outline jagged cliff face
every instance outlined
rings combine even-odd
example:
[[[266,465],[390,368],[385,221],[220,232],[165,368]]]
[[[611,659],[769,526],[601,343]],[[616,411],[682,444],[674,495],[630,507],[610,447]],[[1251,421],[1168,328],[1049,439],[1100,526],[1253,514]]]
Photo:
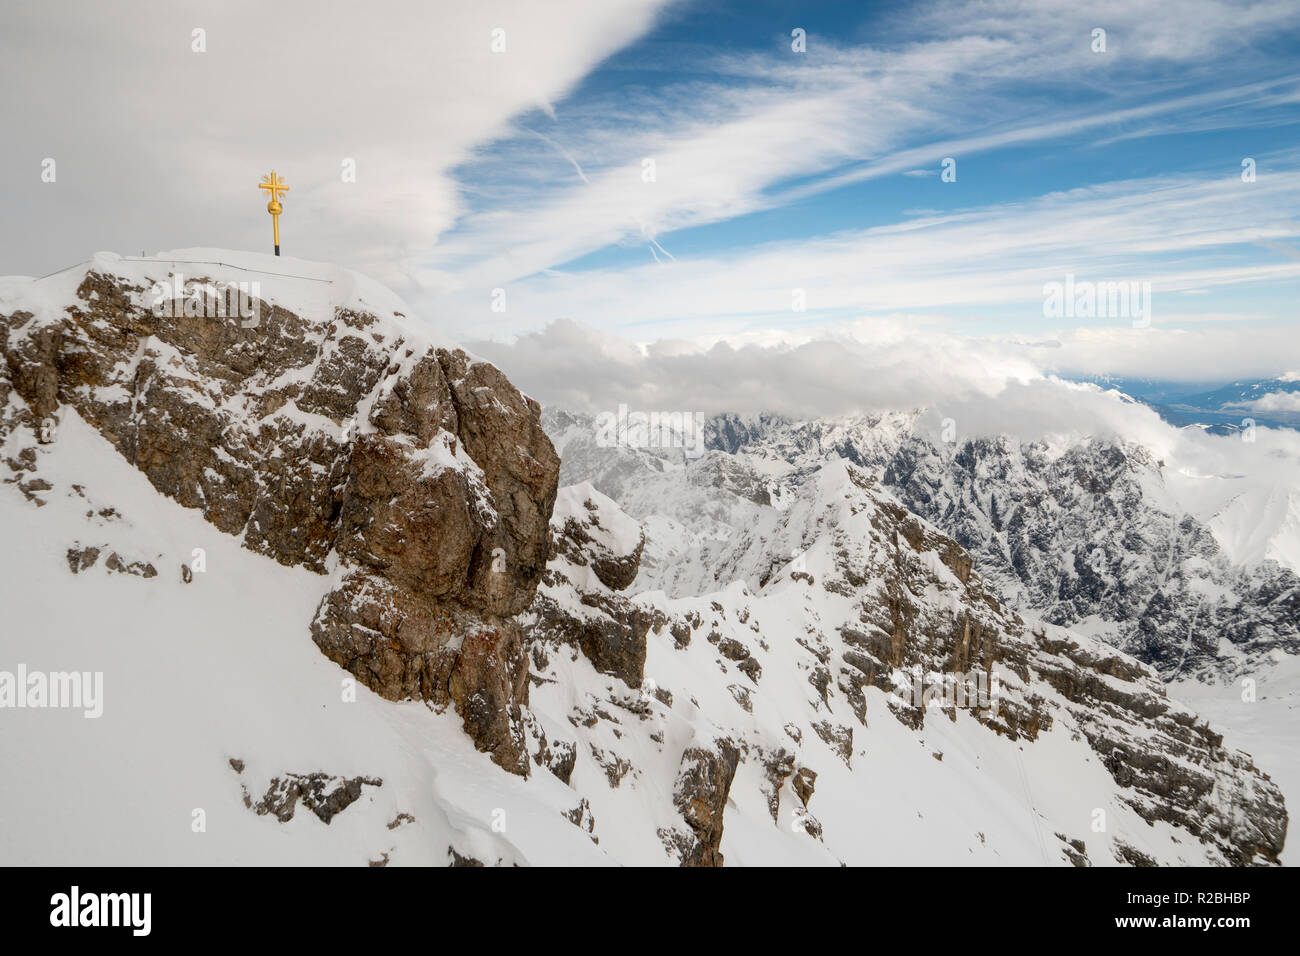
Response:
[[[548,429],[563,446],[564,482],[589,480],[664,531],[646,543],[651,560],[641,584],[687,593],[726,582],[730,570],[715,565],[713,542],[770,504],[779,508],[826,459],[843,459],[869,471],[912,512],[929,520],[967,549],[996,591],[1015,606],[1063,626],[1087,630],[1155,667],[1167,679],[1229,680],[1250,675],[1282,655],[1300,655],[1300,576],[1276,561],[1233,562],[1205,522],[1187,511],[1167,485],[1164,465],[1143,447],[1123,441],[1088,440],[1060,447],[1005,438],[979,438],[938,445],[915,433],[916,412],[837,420],[795,422],[775,416],[720,416],[708,422],[709,455],[683,466],[639,450],[596,447],[587,418],[549,412]],[[698,551],[698,560],[680,560],[681,549]]]
[[[1300,654],[1300,576],[1271,561],[1248,567],[1230,561],[1205,523],[1171,506],[1161,487],[1160,464],[1141,447],[1117,442],[1095,442],[1069,448],[1060,456],[1049,456],[1043,446],[988,439],[964,442],[947,457],[924,441],[912,439],[897,450],[884,466],[883,479],[909,508],[937,522],[974,552],[1002,589],[1053,622],[1066,626],[1093,624],[1117,645],[1155,666],[1166,677],[1230,678],[1249,671],[1273,653]]]
[[[383,697],[454,704],[474,742],[515,773],[528,772],[519,720],[528,698],[522,639],[512,616],[526,607],[546,562],[546,529],[555,495],[558,458],[539,426],[539,409],[492,367],[459,351],[436,347],[407,324],[382,290],[340,293],[299,312],[274,300],[250,302],[258,321],[189,314],[181,303],[160,316],[153,283],[169,283],[184,269],[199,288],[214,284],[200,265],[98,258],[82,272],[56,280],[68,288],[52,297],[34,283],[30,307],[0,317],[7,376],[23,405],[9,420],[53,441],[63,409],[71,408],[94,427],[163,494],[201,512],[208,521],[259,554],[331,576],[334,584],[311,624],[312,636],[323,652]]]
[[[599,573],[616,540],[625,567],[644,547],[615,503],[587,484],[564,489],[552,526],[554,556],[524,624],[533,644],[534,709],[551,723],[552,748],[567,755],[559,772],[585,795],[598,834],[609,814],[626,821],[649,790],[661,793],[656,808],[635,813],[685,865],[720,865],[724,859],[724,818],[750,830],[746,806],[761,806],[776,826],[811,842],[808,853],[859,860],[849,809],[871,799],[868,779],[887,787],[899,783],[874,742],[897,732],[922,744],[925,757],[953,767],[949,782],[965,778],[973,751],[975,788],[1029,787],[1034,825],[1049,834],[1039,862],[1095,863],[1182,859],[1242,865],[1277,860],[1288,822],[1280,792],[1246,755],[1224,747],[1221,735],[1167,696],[1155,672],[1102,643],[1010,612],[975,571],[965,549],[901,507],[862,469],[841,462],[824,468],[782,512],[755,519],[728,542],[727,573],[747,582],[704,597],[671,599],[659,591],[630,597]],[[1023,770],[1036,755],[1056,767],[1054,780]],[[914,835],[914,860],[931,854],[923,826]],[[1008,758],[1025,778],[1000,779],[996,768]],[[943,812],[961,816],[955,802],[989,797],[957,793]],[[574,770],[591,761],[599,771],[578,782]],[[963,741],[950,749],[940,742],[950,733]]]

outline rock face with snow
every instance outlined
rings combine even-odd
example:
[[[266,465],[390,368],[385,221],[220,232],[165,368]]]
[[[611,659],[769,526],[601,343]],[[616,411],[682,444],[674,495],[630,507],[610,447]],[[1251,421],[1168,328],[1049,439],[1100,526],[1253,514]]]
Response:
[[[1278,861],[1288,822],[1280,791],[1252,759],[1171,698],[1153,669],[1100,640],[1007,604],[985,567],[983,538],[952,534],[900,501],[927,471],[884,479],[900,448],[811,453],[773,422],[720,422],[716,442],[766,443],[773,454],[714,450],[696,462],[594,445],[578,417],[551,417],[566,472],[588,471],[559,487],[560,462],[537,408],[490,365],[423,337],[388,292],[348,272],[291,260],[197,252],[144,261],[105,256],[54,278],[0,282],[0,515],[26,550],[3,569],[17,583],[15,645],[30,660],[92,660],[110,672],[102,734],[85,734],[23,710],[16,725],[45,744],[0,750],[0,805],[35,820],[53,814],[76,831],[59,861],[87,862],[88,833],[121,833],[115,859],[225,861],[227,833],[245,857],[359,863],[624,863],[698,866],[843,863],[1258,864]],[[184,775],[150,780],[165,818],[186,820],[199,796],[221,825],[220,841],[143,816],[136,750]],[[205,312],[206,293],[242,274],[261,276],[251,323]],[[92,766],[105,783],[93,819],[70,811],[60,768]],[[156,289],[185,269],[184,308],[159,310]],[[6,830],[0,852],[39,861],[42,847]],[[214,569],[205,570],[191,540],[212,551]]]
[[[1160,464],[1142,447],[1116,441],[1079,444],[1054,457],[1041,445],[984,439],[964,442],[948,456],[920,439],[904,443],[884,466],[883,479],[909,508],[937,522],[973,551],[1002,588],[1051,621],[1065,626],[1088,625],[1170,677],[1185,675],[1233,677],[1272,653],[1300,654],[1300,576],[1272,561],[1248,566],[1231,563],[1204,522],[1168,506],[1160,492]]]
[[[33,284],[24,293],[32,305],[0,317],[7,376],[25,405],[16,420],[53,439],[63,407],[70,407],[102,433],[162,493],[191,508],[259,554],[333,576],[335,583],[310,627],[322,651],[388,699],[416,698],[455,706],[475,742],[512,771],[528,772],[518,721],[528,693],[522,641],[512,617],[525,607],[545,565],[547,524],[554,499],[558,459],[539,425],[539,409],[491,366],[433,344],[413,331],[380,288],[346,289],[359,280],[339,270],[310,280],[338,290],[306,309],[272,295],[248,302],[256,320],[214,314],[218,280],[233,273],[218,263],[134,262],[102,255],[76,274]],[[158,288],[178,290],[176,299],[159,307]],[[183,269],[195,278],[177,282]]]
[[[708,422],[709,455],[678,468],[646,450],[596,447],[587,418],[548,411],[548,429],[564,447],[562,482],[589,480],[664,532],[646,546],[655,557],[684,541],[700,548],[702,561],[668,560],[664,576],[652,569],[642,584],[691,591],[709,585],[696,572],[702,563],[715,586],[726,582],[729,571],[710,564],[711,541],[724,536],[730,520],[742,523],[768,503],[776,507],[828,459],[843,459],[868,470],[912,512],[931,521],[968,550],[995,590],[1013,604],[1051,622],[1095,634],[1157,668],[1163,676],[1227,680],[1247,674],[1278,654],[1300,655],[1300,575],[1273,559],[1243,564],[1231,560],[1206,522],[1183,508],[1169,488],[1163,462],[1134,442],[1096,439],[1060,446],[1001,437],[935,444],[916,430],[916,412],[798,423],[778,416],[720,416]]]
[[[828,464],[787,507],[741,529],[728,544],[727,572],[746,584],[701,597],[674,599],[655,591],[629,599],[611,590],[592,570],[591,557],[610,550],[601,538],[619,537],[628,551],[627,516],[589,484],[563,489],[551,530],[560,545],[524,624],[534,647],[535,711],[569,720],[581,768],[588,753],[603,773],[584,790],[598,825],[608,812],[600,791],[658,791],[666,781],[646,779],[650,766],[674,765],[672,789],[660,797],[681,819],[655,831],[684,865],[721,865],[725,812],[745,765],[771,819],[836,853],[835,831],[813,814],[814,780],[819,801],[851,804],[873,763],[872,724],[889,721],[922,739],[939,725],[969,722],[975,747],[1057,750],[1066,739],[1080,742],[1065,762],[1092,763],[1098,771],[1083,774],[1091,808],[1151,825],[1199,845],[1204,860],[1239,865],[1276,860],[1285,840],[1287,818],[1280,792],[1246,755],[1224,747],[1222,737],[1187,709],[1169,700],[1155,672],[1102,643],[1008,611],[977,573],[963,548],[897,504],[864,470],[843,462]],[[1082,852],[1063,842],[1061,857],[1083,866],[1106,853],[1119,862],[1168,857],[1141,832],[1123,832],[1117,820],[1099,838],[1090,822],[1048,815],[1047,825],[1086,846]],[[618,683],[586,680],[570,663],[580,654]],[[649,657],[644,685],[637,691],[635,655]],[[671,813],[667,805],[637,816],[651,821]],[[573,536],[575,525],[598,533]]]
[[[622,512],[613,501],[595,491],[589,484],[562,489],[556,506],[551,535],[551,559],[529,616],[529,635],[534,641],[568,645],[581,651],[599,672],[620,678],[629,688],[639,689],[643,681],[647,634],[652,616],[619,592],[627,588],[637,576],[645,537],[638,523]]]

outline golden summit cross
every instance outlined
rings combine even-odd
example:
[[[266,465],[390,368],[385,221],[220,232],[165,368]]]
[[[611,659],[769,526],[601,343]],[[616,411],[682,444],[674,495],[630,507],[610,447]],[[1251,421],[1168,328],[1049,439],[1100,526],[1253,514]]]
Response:
[[[273,170],[268,177],[264,176],[262,181],[259,185],[259,189],[266,190],[271,198],[266,208],[273,218],[274,240],[274,252],[275,256],[280,256],[280,245],[278,227],[278,217],[283,210],[279,193],[290,190]]]

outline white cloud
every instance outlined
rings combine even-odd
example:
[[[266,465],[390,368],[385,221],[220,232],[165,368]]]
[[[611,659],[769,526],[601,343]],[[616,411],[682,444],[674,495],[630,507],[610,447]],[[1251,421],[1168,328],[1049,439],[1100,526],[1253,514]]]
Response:
[[[507,342],[477,341],[469,347],[500,366],[521,387],[545,403],[592,412],[625,402],[631,405],[738,413],[775,412],[802,418],[913,408],[981,408],[978,418],[995,428],[998,404],[1013,394],[1026,397],[1024,402],[1008,402],[1008,415],[1046,415],[1034,429],[1050,431],[1050,418],[1061,414],[1051,401],[1037,409],[1029,396],[1037,390],[1063,397],[1071,407],[1093,409],[1100,428],[1114,406],[1127,404],[1099,389],[1057,382],[1057,376],[1149,377],[1203,381],[1219,377],[1268,377],[1300,353],[1292,334],[1283,329],[1244,341],[1231,330],[1067,330],[1036,339],[958,336],[938,329],[918,331],[897,318],[851,323],[829,332],[787,340],[744,337],[705,344],[677,338],[638,346],[605,332],[565,320]]]
[[[1210,28],[1232,22],[1232,36],[1188,43],[1186,25],[1157,13],[1153,4],[1108,4],[1083,12],[1066,3],[945,3],[929,13],[903,15],[897,30],[908,42],[850,47],[818,35],[809,55],[711,55],[707,65],[717,80],[665,83],[647,103],[618,90],[572,118],[560,115],[566,155],[585,170],[581,184],[568,175],[542,183],[510,204],[471,215],[435,249],[417,277],[430,297],[469,293],[471,308],[481,302],[480,290],[499,287],[606,247],[649,243],[671,231],[766,211],[858,181],[893,174],[920,176],[944,159],[1170,117],[1211,112],[1249,123],[1248,111],[1297,90],[1296,76],[1173,96],[1166,81],[1152,82],[1152,71],[1167,68],[1169,58],[1210,62],[1269,32],[1300,22],[1300,9],[1273,3],[1237,5],[1205,1],[1196,10]],[[1083,107],[1024,105],[1025,93],[1036,84],[1066,82],[1103,94]],[[1100,58],[1088,47],[1094,16],[1102,13],[1112,25],[1114,50]],[[660,70],[677,65],[694,77],[701,63],[681,54]],[[642,182],[643,160],[655,162],[655,182]],[[644,258],[651,264],[659,258],[651,247]]]
[[[1245,403],[1243,407],[1258,413],[1300,413],[1300,392],[1272,392],[1252,401]]]
[[[880,316],[931,330],[985,318],[1041,334],[1042,284],[1065,276],[1151,281],[1157,324],[1245,322],[1261,312],[1225,306],[1224,289],[1279,286],[1300,276],[1299,225],[1281,214],[1300,199],[1296,156],[1261,157],[1260,181],[1245,187],[1232,169],[1076,189],[1028,201],[907,217],[890,225],[752,246],[746,233],[727,252],[681,255],[670,232],[775,208],[862,178],[934,172],[940,158],[1122,125],[1124,135],[1161,132],[1190,115],[1206,127],[1258,122],[1259,111],[1295,101],[1296,76],[1232,86],[1219,73],[1224,57],[1300,22],[1294,3],[1195,1],[1187,16],[1169,17],[1157,3],[955,2],[884,13],[860,46],[814,32],[808,55],[721,53],[718,45],[640,50],[635,64],[661,81],[567,95],[593,67],[649,30],[664,0],[444,3],[293,2],[268,11],[250,0],[189,8],[132,2],[69,8],[58,2],[6,10],[0,52],[0,108],[17,149],[0,153],[6,220],[25,224],[0,236],[4,269],[57,268],[100,247],[124,251],[197,245],[266,248],[269,230],[256,180],[273,165],[291,181],[283,224],[286,252],[356,266],[397,287],[422,314],[455,338],[509,336],[567,317],[638,339],[814,343],[825,329]],[[561,267],[576,256],[618,244],[645,245],[644,266],[567,271]],[[39,156],[59,158],[59,183],[39,184]],[[1090,52],[1090,31],[1099,22],[1109,31],[1106,57]],[[357,160],[358,182],[341,183],[338,168],[345,157]],[[1078,95],[1067,109],[1047,88],[1069,83]],[[496,287],[508,287],[508,313],[488,310]],[[206,28],[207,53],[191,53],[190,30]],[[490,52],[490,30],[505,29],[507,52]],[[655,182],[641,181],[644,158],[655,160]],[[802,290],[809,311],[792,312],[795,289]]]
[[[1020,354],[1035,356],[1041,367],[1063,374],[1081,376],[1103,376],[1196,382],[1276,378],[1284,368],[1300,359],[1300,340],[1290,326],[1270,325],[1244,329],[1234,327],[1178,329],[1083,328],[1056,332],[1049,336],[1018,342]]]
[[[921,333],[897,318],[857,322],[832,333],[778,340],[762,337],[706,345],[679,339],[636,345],[604,332],[564,320],[509,342],[471,342],[471,349],[501,367],[520,387],[547,405],[594,414],[623,404],[642,410],[753,414],[769,412],[801,420],[923,408],[917,427],[937,439],[947,418],[953,421],[960,437],[1006,434],[1025,440],[1072,441],[1087,437],[1118,438],[1139,443],[1190,477],[1251,475],[1283,487],[1300,487],[1300,433],[1260,428],[1253,443],[1165,424],[1155,411],[1108,386],[1068,381],[1056,373],[1208,379],[1266,377],[1297,358],[1295,336],[1280,329],[1245,343],[1231,330],[1067,330],[1035,339],[959,337],[936,327]],[[1294,395],[1261,401],[1259,411],[1297,410]],[[1230,480],[1213,485],[1225,498],[1214,507],[1227,503],[1237,485]],[[1260,364],[1283,363],[1268,370]]]
[[[1272,255],[1266,245],[1300,240],[1300,226],[1283,211],[1300,205],[1300,170],[1291,156],[1274,161],[1269,176],[1247,185],[1229,171],[1212,177],[1169,176],[1069,190],[1026,201],[910,218],[894,224],[804,239],[746,246],[672,262],[568,272],[552,270],[509,284],[509,311],[504,315],[489,314],[489,288],[469,289],[448,298],[452,313],[482,336],[523,331],[562,317],[615,328],[638,340],[666,336],[732,336],[764,328],[794,332],[872,315],[901,313],[951,315],[957,310],[1024,329],[1048,331],[1054,323],[1043,316],[1044,283],[1063,281],[1070,273],[1080,280],[1150,282],[1155,327],[1190,321],[1222,321],[1249,316],[1257,310],[1235,311],[1214,300],[1199,313],[1191,310],[1211,297],[1179,295],[1185,290],[1226,292],[1248,284],[1293,283],[1300,275],[1300,259]],[[1100,325],[1128,326],[1129,317],[1100,317]]]
[[[53,270],[103,248],[124,252],[191,246],[268,249],[271,234],[258,179],[273,167],[291,184],[281,225],[286,253],[363,268],[390,283],[466,210],[454,172],[477,147],[506,132],[510,119],[529,109],[548,111],[597,63],[648,30],[664,0],[454,2],[302,0],[272,4],[242,0],[202,5],[143,2],[79,3],[53,2],[6,6],[0,38],[0,114],[8,147],[0,156],[5,219],[12,227],[0,234],[2,271]],[[57,160],[57,183],[40,182],[42,157]],[[341,163],[355,158],[357,182],[342,182]],[[505,30],[506,52],[491,52],[492,30]],[[205,30],[206,53],[192,51],[192,30]]]
[[[1258,427],[1254,442],[1168,425],[1150,408],[1106,387],[1067,381],[1051,374],[1050,364],[1066,356],[1077,360],[1101,345],[1090,332],[1064,333],[1039,345],[1003,339],[970,339],[936,331],[920,335],[897,323],[883,321],[860,325],[855,334],[823,335],[794,344],[714,344],[708,347],[676,340],[636,347],[604,332],[561,321],[510,342],[473,342],[474,350],[503,369],[521,387],[546,405],[591,413],[616,409],[621,402],[636,410],[753,414],[769,411],[799,420],[920,409],[919,430],[938,441],[946,418],[953,421],[958,438],[1005,434],[1021,439],[1063,443],[1088,438],[1117,438],[1143,445],[1196,488],[1208,515],[1254,484],[1285,489],[1300,487],[1300,432]],[[1117,337],[1112,345],[1168,354],[1171,365],[1209,360],[1219,350],[1230,363],[1233,344],[1227,335],[1172,333],[1144,330]],[[1255,343],[1264,353],[1281,340]]]

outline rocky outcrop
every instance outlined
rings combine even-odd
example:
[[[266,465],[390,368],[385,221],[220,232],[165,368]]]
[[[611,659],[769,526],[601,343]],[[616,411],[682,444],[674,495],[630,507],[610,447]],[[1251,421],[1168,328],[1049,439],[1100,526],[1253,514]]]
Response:
[[[579,649],[598,671],[619,678],[631,688],[640,688],[644,678],[646,636],[654,620],[653,615],[618,592],[628,587],[638,574],[645,539],[639,524],[628,517],[614,502],[585,484],[561,490],[551,525],[551,557],[542,584],[524,622],[532,640],[567,645]]]
[[[1185,829],[1204,842],[1217,846],[1232,865],[1245,866],[1260,861],[1276,862],[1287,836],[1288,822],[1277,787],[1256,768],[1249,755],[1223,747],[1223,737],[1190,710],[1168,699],[1155,673],[1115,654],[1095,653],[1061,633],[1050,639],[1045,628],[1032,634],[1040,650],[1031,656],[1033,667],[1068,703],[1066,707],[1109,773],[1125,791],[1125,801],[1147,822],[1165,821]],[[1223,794],[1230,794],[1230,805],[1223,806]]]
[[[1096,441],[1073,446],[1053,456],[1046,445],[999,439],[971,439],[947,455],[913,436],[880,462],[884,479],[909,509],[930,519],[974,553],[984,574],[1004,593],[1014,594],[1048,621],[1068,627],[1091,621],[1090,628],[1167,676],[1229,677],[1274,652],[1300,653],[1300,577],[1270,560],[1252,567],[1232,564],[1205,523],[1179,511],[1173,500],[1152,491],[1163,486],[1162,465],[1145,449],[1130,443]]]
[[[43,306],[49,295],[32,294],[33,307],[0,315],[7,377],[23,405],[16,414],[37,433],[55,432],[63,408],[73,408],[146,475],[153,486],[257,551],[285,564],[332,572],[334,585],[309,626],[321,651],[389,700],[415,698],[455,707],[476,745],[513,772],[528,772],[520,720],[528,689],[522,634],[512,617],[528,607],[546,562],[559,461],[539,423],[540,409],[490,365],[425,340],[394,307],[390,295],[339,269],[312,281],[343,290],[299,308],[290,297],[249,302],[257,321],[199,314],[200,309],[159,308],[158,289],[178,286],[175,264],[100,256],[91,262],[73,293],[57,307]],[[230,266],[189,266],[193,297],[231,277]],[[68,560],[79,569],[92,559],[83,551]]]
[[[601,495],[588,485],[581,485],[565,491],[552,541],[551,555],[561,554],[577,566],[589,567],[601,584],[612,591],[625,591],[637,577],[646,537],[639,525],[605,496]]]
[[[1300,576],[1276,561],[1240,564],[1227,554],[1206,522],[1189,513],[1169,484],[1166,463],[1135,442],[1087,437],[1068,444],[989,436],[937,443],[918,432],[915,413],[889,413],[853,418],[793,422],[775,415],[744,419],[724,414],[708,421],[706,446],[721,453],[725,466],[704,458],[691,468],[690,483],[697,485],[720,470],[736,475],[727,485],[734,490],[763,480],[779,486],[771,475],[787,469],[796,478],[828,455],[838,456],[878,477],[909,511],[934,523],[975,559],[975,565],[994,590],[1052,623],[1087,630],[1155,667],[1166,679],[1231,680],[1256,671],[1279,653],[1300,654]],[[590,478],[566,456],[565,482]]]
[[[581,653],[598,673],[614,677],[638,694],[615,689],[569,720],[580,735],[590,735],[587,749],[613,789],[618,789],[634,765],[614,750],[631,730],[628,722],[654,724],[656,711],[673,706],[673,693],[644,677],[649,633],[686,635],[677,648],[688,647],[691,630],[701,627],[701,617],[653,610],[619,592],[637,577],[645,539],[642,527],[607,497],[585,483],[560,489],[552,522],[551,560],[529,612],[521,618],[534,651],[535,679],[554,684],[551,657],[565,649],[576,656]],[[683,749],[672,791],[672,804],[686,825],[661,828],[659,835],[666,849],[683,866],[722,866],[723,817],[730,789],[744,750],[724,735],[707,746],[691,745]],[[736,662],[738,671],[756,682],[761,669],[744,642],[712,632],[703,646],[715,646],[719,661]],[[550,766],[555,743],[538,751],[536,762]],[[609,749],[594,742],[607,728],[612,736]],[[567,782],[573,770],[572,759],[556,774]],[[663,744],[662,736],[651,731],[650,742]],[[748,695],[750,688],[732,687]]]
[[[464,354],[439,350],[418,363],[410,376],[377,402],[372,418],[379,432],[357,438],[341,500],[335,547],[340,559],[339,586],[323,601],[311,631],[322,651],[390,700],[412,697],[455,706],[472,738],[507,768],[525,774],[528,766],[520,720],[527,698],[527,671],[520,628],[511,618],[526,607],[544,567],[547,551],[546,526],[554,500],[558,458],[537,425],[537,406],[514,390],[493,367],[470,363]]]
[[[323,653],[381,696],[455,708],[474,744],[514,774],[541,766],[557,779],[518,790],[546,804],[527,824],[563,828],[533,843],[639,862],[721,866],[725,818],[730,816],[730,861],[870,862],[884,845],[948,861],[1092,863],[1276,863],[1288,820],[1274,783],[1194,714],[1170,700],[1152,669],[1094,638],[1012,611],[982,574],[983,556],[905,508],[868,467],[820,456],[795,477],[709,456],[685,464],[622,447],[610,472],[631,501],[679,511],[636,519],[589,483],[556,490],[557,459],[533,404],[490,366],[421,338],[382,295],[335,272],[314,300],[287,286],[267,292],[256,324],[155,312],[148,292],[167,264],[99,259],[72,283],[25,297],[0,284],[0,437],[13,494],[15,508],[72,506],[87,516],[87,531],[57,541],[58,574],[139,575],[125,586],[199,594],[197,569],[171,579],[177,556],[118,541],[121,515],[37,467],[69,418],[86,420],[159,489],[262,555],[321,574],[321,602],[307,628]],[[326,823],[381,781],[293,772],[252,780],[235,762],[250,810],[286,820],[302,805]],[[486,823],[447,838],[451,862],[522,862],[530,857]],[[1059,760],[1069,799],[1011,776],[1021,756]],[[1123,467],[1082,476],[1089,496],[1124,488]],[[951,813],[945,841],[929,839],[935,812]],[[1079,806],[1102,810],[1108,827],[1095,831]],[[567,441],[575,461],[607,450]],[[1042,833],[1060,832],[1060,849],[1049,854]],[[1023,830],[1005,811],[1023,807]],[[752,435],[735,427],[728,444]]]
[[[858,622],[844,628],[838,688],[865,714],[861,688],[870,684],[888,692],[889,707],[905,723],[920,728],[931,713],[955,719],[959,707],[1000,735],[1034,740],[1066,711],[1124,793],[1122,799],[1148,821],[1165,820],[1214,846],[1228,863],[1276,862],[1285,840],[1288,820],[1280,791],[1243,753],[1225,750],[1222,739],[1185,707],[1169,700],[1156,673],[1133,659],[1045,623],[1030,626],[1002,603],[970,569],[969,560],[951,540],[924,526],[891,500],[877,500],[873,523],[887,547],[837,537],[836,563],[840,574],[855,576],[875,563],[884,582],[875,601],[862,601]],[[853,466],[843,465],[844,473],[860,491],[871,495],[875,482]],[[952,593],[957,605],[921,601],[918,596],[940,589]],[[1045,684],[1057,693],[1057,700],[1033,686]],[[937,556],[945,573],[936,573],[930,554]]]
[[[244,805],[259,815],[273,815],[282,824],[292,819],[299,802],[326,825],[337,815],[361,798],[363,786],[382,787],[383,779],[363,776],[347,778],[322,772],[307,774],[287,773],[271,779],[263,796],[255,802],[241,779]],[[241,778],[244,771],[243,760],[230,759],[230,765]]]
[[[682,866],[721,867],[724,861],[720,848],[723,831],[723,817],[728,797],[740,758],[740,752],[730,739],[717,740],[711,747],[695,747],[685,750],[673,791],[674,803],[693,832],[695,839],[683,852]]]
[[[758,762],[742,779],[756,781],[770,822],[835,847],[835,822],[808,814],[814,779],[820,791],[846,776],[870,775],[881,722],[896,720],[928,743],[934,722],[975,722],[1016,749],[1066,748],[1111,828],[1061,863],[1121,853],[1121,842],[1154,859],[1236,865],[1278,862],[1289,822],[1281,791],[1247,754],[1226,747],[1220,734],[1168,696],[1155,670],[1097,639],[1012,611],[983,576],[972,552],[899,504],[870,471],[834,457],[823,459],[775,507],[763,509],[735,490],[721,489],[712,500],[692,497],[699,486],[677,468],[635,467],[637,449],[603,449],[584,440],[579,419],[569,416],[562,435],[567,467],[601,484],[608,478],[630,502],[655,504],[644,520],[662,536],[644,546],[648,554],[667,555],[688,572],[666,579],[678,584],[675,598],[653,590],[631,600],[634,607],[663,616],[647,632],[661,663],[648,678],[669,674],[673,699],[691,702],[670,712],[705,737],[737,740],[741,763]],[[607,734],[617,752],[633,752],[617,693],[608,694],[607,723],[598,704],[583,705],[593,724],[575,723],[578,734]],[[658,829],[663,846],[682,859],[712,858],[703,834],[665,826]],[[727,532],[702,540],[688,536],[719,516],[727,518]],[[958,756],[927,746],[921,752],[946,769]],[[1071,840],[1083,833],[1079,820],[1060,821]],[[962,747],[983,750],[978,731]],[[1083,768],[1103,767],[1104,780]],[[663,659],[679,657],[689,670]]]

